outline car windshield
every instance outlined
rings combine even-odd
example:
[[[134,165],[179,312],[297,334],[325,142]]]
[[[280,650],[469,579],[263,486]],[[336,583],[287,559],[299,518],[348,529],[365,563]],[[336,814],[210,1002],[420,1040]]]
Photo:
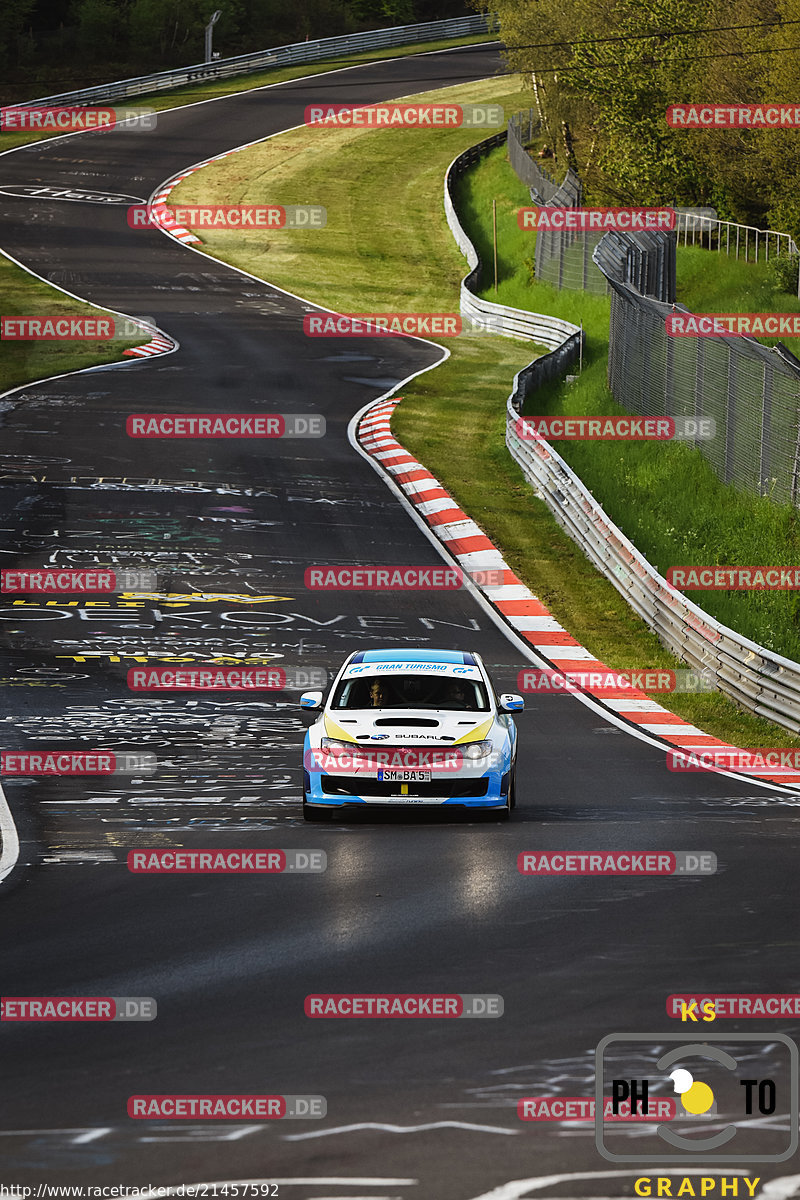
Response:
[[[421,674],[383,674],[371,676],[361,676],[340,681],[331,706],[336,709],[393,708],[416,708],[475,712],[489,710],[487,691],[482,682],[458,677]]]

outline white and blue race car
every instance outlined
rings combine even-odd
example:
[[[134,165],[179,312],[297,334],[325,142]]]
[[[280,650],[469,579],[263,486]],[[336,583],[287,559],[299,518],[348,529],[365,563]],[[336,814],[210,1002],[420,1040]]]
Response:
[[[323,710],[305,735],[303,770],[303,812],[307,820],[326,819],[347,806],[439,805],[494,814],[499,819],[507,819],[515,803],[516,726],[510,714],[525,707],[522,697],[516,694],[497,695],[480,657],[467,651],[397,649],[353,652],[338,672],[325,703],[322,691],[303,693],[300,707]]]

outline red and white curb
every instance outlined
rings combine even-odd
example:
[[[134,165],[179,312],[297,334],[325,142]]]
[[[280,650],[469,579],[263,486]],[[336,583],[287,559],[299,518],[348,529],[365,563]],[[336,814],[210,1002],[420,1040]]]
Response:
[[[149,357],[154,355],[161,354],[176,348],[176,344],[172,339],[160,333],[152,338],[149,342],[140,346],[127,349],[123,352],[123,356],[140,357]]]
[[[572,637],[510,568],[498,550],[477,524],[461,509],[437,479],[394,438],[390,428],[391,414],[401,398],[394,397],[377,403],[360,421],[356,436],[361,447],[378,463],[405,495],[412,506],[465,571],[502,571],[503,583],[497,586],[477,585],[479,590],[515,632],[555,669],[562,672],[596,672],[606,674],[614,672]],[[689,752],[700,749],[739,750],[689,723],[634,688],[620,688],[618,692],[594,692],[588,687],[582,689],[625,721],[664,743],[666,747]],[[791,787],[800,785],[800,773],[785,769],[774,772],[747,773],[747,777]],[[719,773],[736,774],[735,766]]]
[[[178,184],[196,172],[238,151],[248,147],[243,146],[232,149],[193,165],[180,174],[169,180],[151,200],[149,206],[157,224],[165,232],[179,241],[186,244],[202,244],[202,239],[188,228],[164,223],[164,217],[169,211],[167,202],[170,194]]]

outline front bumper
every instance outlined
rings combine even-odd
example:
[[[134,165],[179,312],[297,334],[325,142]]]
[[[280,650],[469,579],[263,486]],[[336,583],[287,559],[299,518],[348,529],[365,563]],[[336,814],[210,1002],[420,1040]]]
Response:
[[[503,807],[507,804],[510,772],[501,775],[494,771],[479,775],[455,775],[428,782],[386,782],[362,776],[328,775],[321,772],[310,773],[304,769],[304,796],[306,803],[322,807],[339,807],[350,805],[402,806],[406,805],[453,806],[475,808],[492,808]]]

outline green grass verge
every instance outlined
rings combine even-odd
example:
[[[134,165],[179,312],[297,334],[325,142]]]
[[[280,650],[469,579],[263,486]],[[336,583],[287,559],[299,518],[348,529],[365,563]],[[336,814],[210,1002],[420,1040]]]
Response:
[[[279,136],[196,172],[171,194],[174,203],[323,202],[328,210],[328,227],[320,232],[284,231],[264,235],[207,233],[204,251],[338,311],[456,311],[459,280],[466,269],[445,222],[442,206],[442,179],[447,163],[476,138],[467,131],[326,131],[303,129]],[[544,502],[537,500],[504,446],[505,405],[514,372],[532,357],[531,346],[508,339],[463,337],[450,342],[451,358],[407,385],[392,425],[401,441],[428,466],[503,551],[510,565],[576,637],[608,664],[618,669],[679,665],[556,524]],[[529,197],[504,162],[503,149],[465,178],[460,189],[474,242],[487,250],[493,195],[498,197],[502,302],[548,311],[538,285],[534,305],[522,258],[531,253],[529,240],[509,217]],[[741,712],[718,693],[659,697],[666,706],[721,738],[745,745],[795,745],[798,741],[768,722]],[[550,290],[553,309],[590,327],[587,366],[602,371],[609,302],[602,298]],[[519,92],[508,92],[509,80],[496,80],[447,91],[448,98],[505,103],[507,109],[521,106]],[[486,183],[487,171],[504,175],[504,187]]]
[[[92,366],[124,360],[123,351],[127,348],[145,343],[150,338],[146,333],[131,339],[100,341],[22,341],[3,339],[0,343],[0,392],[43,378]],[[0,254],[0,290],[3,316],[41,315],[102,317],[101,310],[75,300],[36,278]]]

